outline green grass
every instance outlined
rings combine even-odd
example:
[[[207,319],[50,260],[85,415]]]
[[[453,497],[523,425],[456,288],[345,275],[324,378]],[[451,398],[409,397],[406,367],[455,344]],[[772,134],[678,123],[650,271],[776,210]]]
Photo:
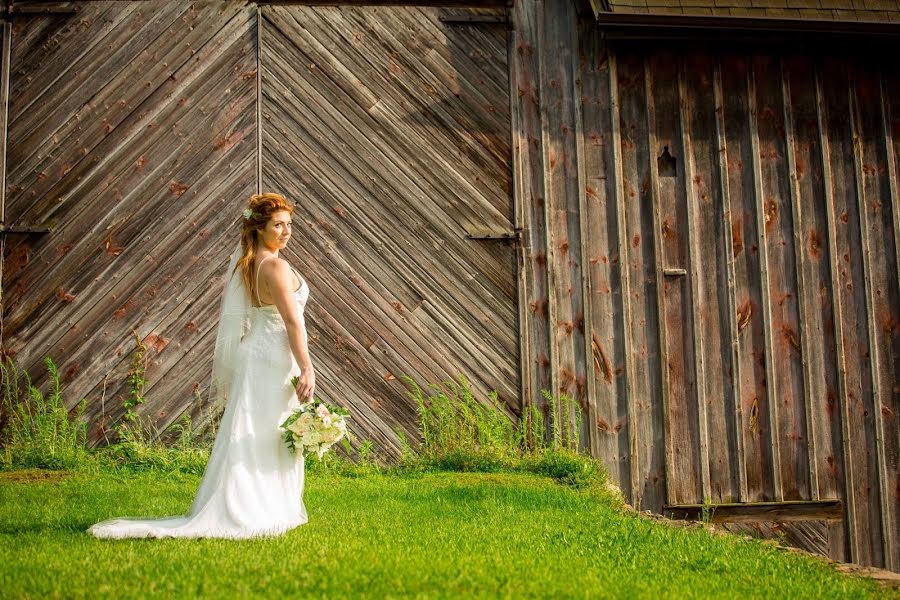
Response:
[[[307,470],[305,497],[310,522],[279,538],[244,541],[208,540],[96,540],[83,531],[92,523],[113,516],[165,516],[187,511],[200,479],[195,473],[113,470],[63,472],[31,471],[0,472],[0,597],[237,597],[241,596],[357,598],[534,597],[561,598],[612,597],[688,598],[694,597],[823,598],[879,597],[875,582],[840,574],[823,560],[784,551],[766,543],[694,529],[673,528],[628,513],[614,500],[539,474],[356,470],[351,478],[319,467]]]

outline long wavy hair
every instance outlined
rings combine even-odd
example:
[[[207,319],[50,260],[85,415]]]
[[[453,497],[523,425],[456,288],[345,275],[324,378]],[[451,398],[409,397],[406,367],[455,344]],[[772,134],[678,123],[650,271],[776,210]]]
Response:
[[[274,213],[281,211],[286,211],[292,215],[294,208],[294,204],[281,195],[276,193],[253,194],[249,199],[247,207],[252,213],[249,218],[243,218],[241,233],[242,256],[237,262],[235,270],[240,269],[243,280],[252,297],[257,294],[256,281],[252,269],[260,241],[260,234]]]

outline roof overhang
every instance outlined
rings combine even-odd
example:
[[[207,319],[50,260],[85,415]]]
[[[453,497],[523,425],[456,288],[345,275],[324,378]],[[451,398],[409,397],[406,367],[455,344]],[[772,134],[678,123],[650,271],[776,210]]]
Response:
[[[692,15],[652,14],[599,11],[596,16],[599,28],[607,39],[720,39],[724,41],[738,41],[742,40],[783,42],[826,41],[830,42],[852,40],[869,43],[900,43],[900,22],[846,21],[818,19]]]

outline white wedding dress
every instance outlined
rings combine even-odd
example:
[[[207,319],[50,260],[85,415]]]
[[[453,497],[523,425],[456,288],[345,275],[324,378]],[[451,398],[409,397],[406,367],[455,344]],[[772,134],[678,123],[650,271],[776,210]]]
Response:
[[[150,519],[116,518],[97,523],[87,531],[98,538],[169,537],[248,538],[281,534],[308,521],[303,499],[305,461],[301,453],[292,454],[283,441],[279,425],[300,402],[289,380],[300,372],[289,346],[284,320],[274,305],[247,306],[249,313],[249,332],[244,335],[237,346],[225,409],[205,472],[189,513],[183,516]],[[309,287],[294,269],[301,284],[294,294],[305,340],[304,310],[309,294]]]

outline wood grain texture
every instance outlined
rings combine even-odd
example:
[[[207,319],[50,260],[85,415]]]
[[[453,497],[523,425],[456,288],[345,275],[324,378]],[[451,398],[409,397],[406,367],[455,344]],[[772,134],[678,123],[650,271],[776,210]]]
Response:
[[[3,286],[12,292],[4,304],[4,349],[39,382],[45,378],[43,359],[49,355],[60,364],[67,402],[87,398],[91,441],[103,440],[105,428],[121,414],[134,331],[148,347],[148,401],[141,410],[161,429],[195,406],[209,379],[210,334],[215,324],[217,276],[234,244],[234,213],[255,186],[252,167],[255,60],[253,54],[252,11],[216,3],[101,3],[85,3],[75,22],[62,17],[34,17],[14,23],[11,85],[16,101],[10,108],[9,220],[25,224],[50,221],[51,233],[40,237],[18,236],[7,252]],[[46,44],[46,35],[55,35],[58,43]]]
[[[513,228],[510,165],[510,102],[508,96],[505,31],[443,24],[439,9],[275,6],[262,8],[263,189],[281,189],[298,199],[297,249],[287,253],[309,280],[312,291],[308,322],[319,360],[328,365],[330,383],[322,388],[322,397],[344,404],[362,419],[362,437],[369,437],[390,456],[400,456],[399,430],[414,440],[417,434],[415,406],[400,375],[408,375],[422,385],[467,377],[477,398],[485,401],[494,389],[513,419],[521,410],[514,250],[502,241],[466,239],[474,231],[507,231]]]
[[[674,168],[665,164],[667,172],[658,175],[658,202],[661,266],[664,275],[667,269],[681,269],[680,273],[664,276],[661,311],[663,315],[660,326],[665,328],[667,396],[665,420],[671,468],[666,474],[666,483],[671,501],[675,503],[690,502],[703,497],[700,454],[699,407],[695,401],[696,377],[694,366],[695,349],[693,342],[689,279],[686,275],[689,262],[685,159],[681,135],[678,75],[678,57],[670,54],[655,51],[648,57],[647,72],[651,74],[654,118],[649,124],[657,144],[651,159],[657,161],[659,170],[660,156],[669,155],[674,162]]]
[[[581,100],[583,120],[585,188],[586,211],[580,215],[587,233],[583,242],[587,260],[583,269],[589,273],[591,301],[585,303],[585,310],[591,310],[589,331],[585,341],[585,357],[596,394],[588,399],[592,413],[587,425],[592,442],[592,453],[602,460],[617,482],[629,477],[626,461],[629,454],[628,431],[625,427],[625,385],[619,369],[624,351],[622,337],[619,333],[623,307],[618,298],[620,276],[616,249],[617,231],[615,226],[618,207],[614,201],[616,196],[611,147],[613,141],[608,50],[594,33],[594,23],[582,21],[579,26],[581,47],[579,79],[583,90]]]

